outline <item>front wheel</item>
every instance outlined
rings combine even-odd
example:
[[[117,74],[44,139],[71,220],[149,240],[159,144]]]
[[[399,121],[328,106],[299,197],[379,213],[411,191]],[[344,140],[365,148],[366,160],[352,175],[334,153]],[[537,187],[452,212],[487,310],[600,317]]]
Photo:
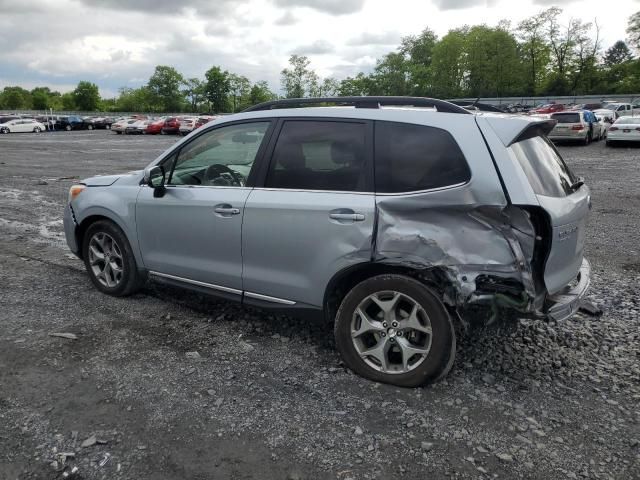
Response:
[[[65,128],[66,131],[71,131],[72,129],[71,125],[66,125]]]
[[[92,125],[88,125],[87,128],[89,130],[93,130],[94,128],[94,126]]]
[[[4,127],[0,129],[0,133],[5,134],[11,133],[10,132],[9,128],[5,127]]]
[[[343,300],[336,316],[335,337],[337,347],[346,365],[360,375],[375,381],[406,387],[414,387],[437,381],[448,373],[454,363],[456,342],[454,328],[449,314],[436,295],[425,285],[412,278],[400,275],[389,274],[372,277],[355,286]]]
[[[91,224],[84,235],[83,248],[83,257],[86,269],[93,283],[101,292],[114,296],[126,296],[132,294],[140,288],[143,282],[143,278],[139,272],[131,247],[123,231],[115,224],[105,219]]]

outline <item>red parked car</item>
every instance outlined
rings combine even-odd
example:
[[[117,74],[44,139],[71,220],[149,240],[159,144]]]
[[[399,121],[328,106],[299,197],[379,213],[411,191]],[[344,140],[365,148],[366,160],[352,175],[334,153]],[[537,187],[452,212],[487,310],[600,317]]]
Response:
[[[541,107],[531,111],[530,113],[544,114],[548,114],[563,111],[565,110],[565,106],[561,104],[546,104]]]
[[[148,124],[146,130],[146,134],[158,134],[162,133],[162,130],[165,124],[165,120],[164,119],[160,119],[152,122]]]
[[[180,117],[169,117],[165,119],[163,127],[161,129],[161,134],[180,134]]]

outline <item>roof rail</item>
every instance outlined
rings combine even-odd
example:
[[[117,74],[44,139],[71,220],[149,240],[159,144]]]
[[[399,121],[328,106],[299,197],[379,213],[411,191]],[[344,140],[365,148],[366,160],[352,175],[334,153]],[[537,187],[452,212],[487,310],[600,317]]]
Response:
[[[480,103],[477,101],[473,102],[465,101],[450,101],[454,104],[471,111],[475,110],[479,111],[484,112],[505,113],[505,111],[495,106],[490,104]]]
[[[343,97],[294,98],[271,101],[257,104],[242,111],[247,112],[276,109],[279,108],[294,108],[302,106],[316,105],[326,103],[334,104],[340,106],[353,106],[357,108],[379,108],[382,106],[402,106],[425,107],[435,108],[439,112],[466,114],[471,114],[466,109],[449,102],[437,99],[418,97],[388,96],[347,96]]]

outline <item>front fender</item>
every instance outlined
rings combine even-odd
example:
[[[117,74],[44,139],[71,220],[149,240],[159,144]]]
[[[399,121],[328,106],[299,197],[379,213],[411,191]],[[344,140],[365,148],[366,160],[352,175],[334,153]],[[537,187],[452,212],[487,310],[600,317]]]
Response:
[[[73,201],[71,205],[78,225],[82,228],[85,222],[93,217],[103,217],[112,221],[120,227],[125,234],[131,246],[137,265],[142,268],[144,264],[137,239],[135,216],[135,204],[139,187],[125,186],[119,187],[115,184],[108,187],[89,187]]]

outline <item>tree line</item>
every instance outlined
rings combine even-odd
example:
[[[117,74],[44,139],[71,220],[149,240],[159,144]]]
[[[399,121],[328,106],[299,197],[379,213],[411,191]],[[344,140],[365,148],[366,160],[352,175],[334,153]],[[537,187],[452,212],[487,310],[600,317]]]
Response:
[[[429,27],[418,35],[404,37],[395,51],[390,52],[380,58],[370,73],[362,73],[339,80],[331,77],[321,79],[312,68],[310,60],[303,55],[291,55],[288,67],[281,71],[281,91],[284,98],[356,95],[407,95],[443,98],[606,94],[640,93],[640,60],[634,56],[630,47],[640,51],[640,11],[630,17],[627,28],[628,42],[620,40],[604,52],[598,22],[589,22],[574,18],[563,24],[559,7],[551,7],[514,25],[503,20],[494,27],[484,25],[466,26],[451,30],[440,39]],[[210,67],[202,78],[187,78],[171,66],[158,65],[146,84],[138,88],[123,87],[116,98],[101,98],[98,87],[91,82],[81,81],[73,91],[61,94],[46,87],[37,87],[29,91],[18,86],[6,87],[0,94],[0,109],[71,110],[94,111],[201,112],[236,112],[254,104],[278,98],[265,81],[251,82],[247,77],[224,70],[219,66]]]

